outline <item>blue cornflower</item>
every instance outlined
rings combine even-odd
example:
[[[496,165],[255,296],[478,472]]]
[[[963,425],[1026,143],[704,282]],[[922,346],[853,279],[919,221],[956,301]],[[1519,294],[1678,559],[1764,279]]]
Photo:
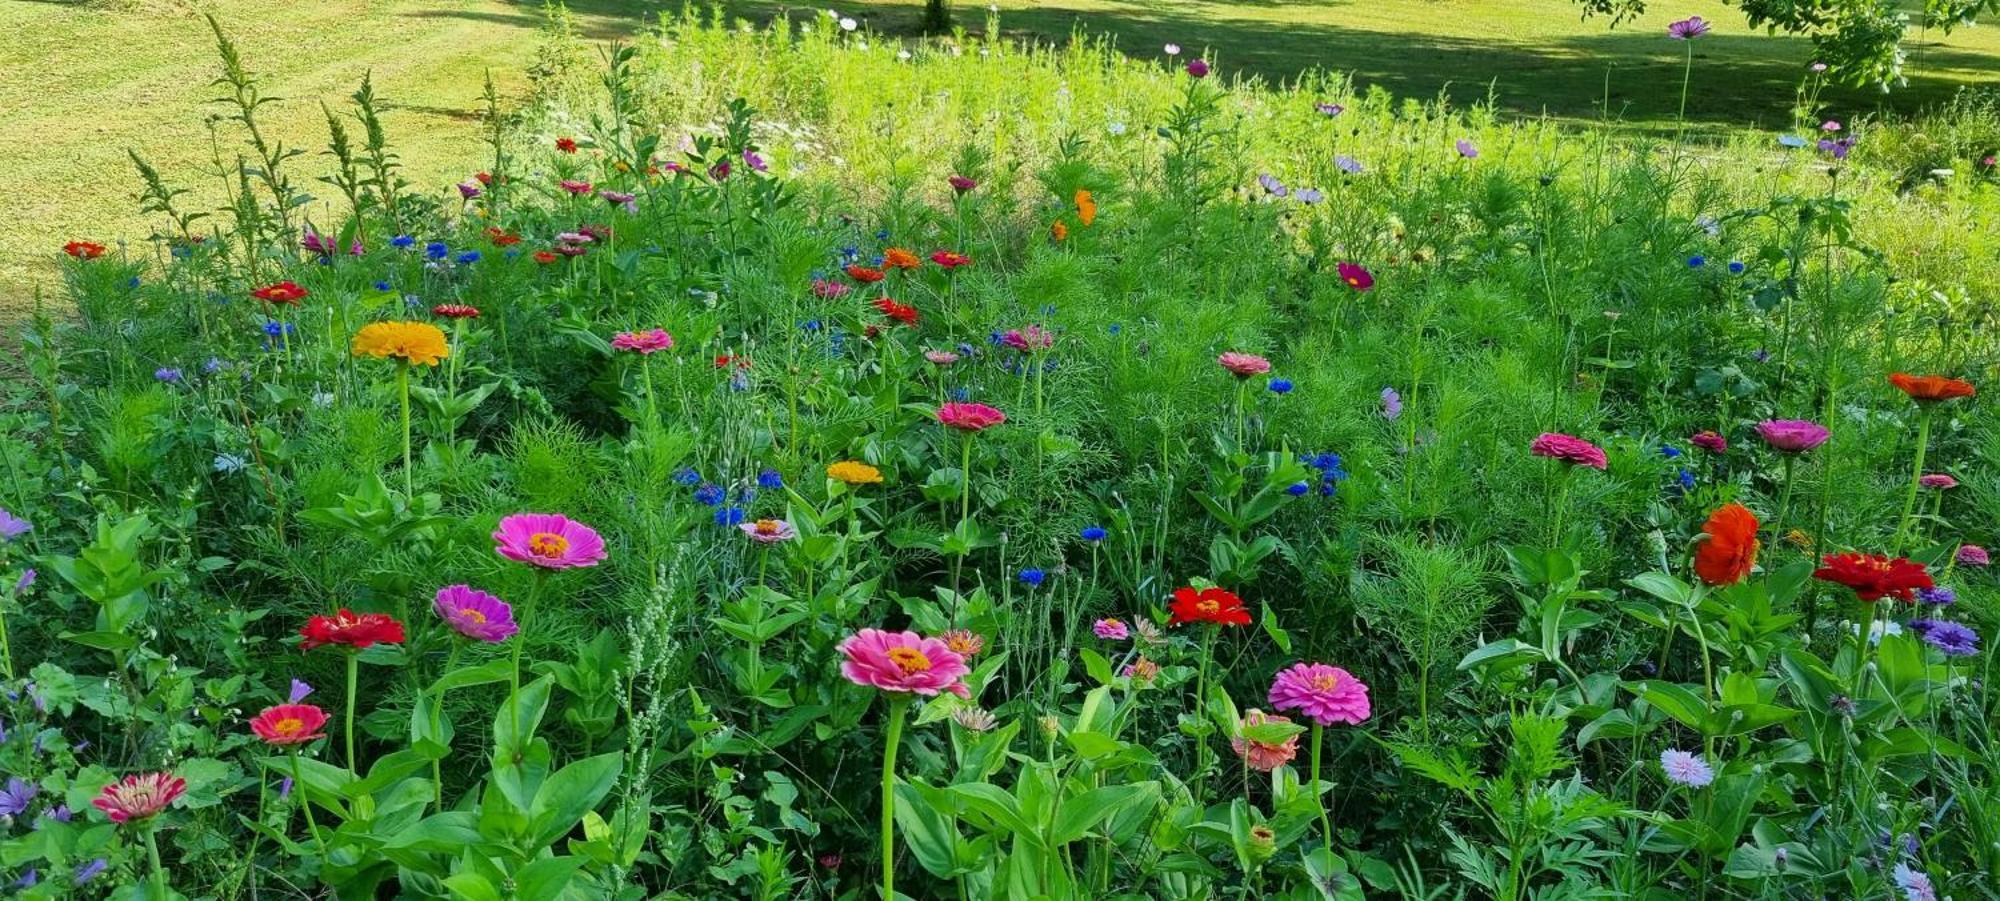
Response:
[[[968,388],[963,387],[957,387],[952,390],[951,395],[955,401],[963,402],[969,400],[971,395]]]
[[[1732,261],[1728,263],[1728,271],[1732,274],[1742,274],[1746,269],[1746,265],[1740,261]]]
[[[1706,262],[1705,256],[1695,255],[1687,259],[1687,265],[1691,268],[1700,268],[1704,266]]]
[[[1268,389],[1273,393],[1282,395],[1290,393],[1294,388],[1294,384],[1289,380],[1281,378],[1273,378],[1268,383]]]
[[[1950,656],[1969,656],[1978,653],[1978,636],[1971,628],[1956,622],[1941,620],[1918,619],[1910,621],[1909,626],[1927,643]]]
[[[726,496],[724,489],[717,485],[711,483],[702,485],[692,493],[695,500],[707,506],[716,506],[722,503]]]
[[[1028,587],[1033,588],[1041,586],[1046,578],[1046,574],[1042,569],[1021,569],[1017,574],[1018,580]]]
[[[127,284],[127,288],[139,288],[141,282],[138,276],[134,276],[128,279]]]
[[[392,290],[392,286],[390,282],[386,280],[379,280],[373,283],[374,289],[379,292],[388,292]]]
[[[227,367],[229,363],[217,357],[209,357],[202,365],[203,374],[212,375]]]
[[[726,527],[737,525],[744,521],[746,514],[743,508],[735,506],[719,507],[714,514],[714,520],[717,525]]]
[[[1114,323],[1109,326],[1107,330],[1109,334],[1114,336],[1119,335],[1122,331],[1122,324]]]
[[[781,473],[774,469],[764,469],[759,474],[757,480],[759,487],[769,490],[777,490],[784,488],[784,482]]]
[[[481,259],[481,255],[479,251],[474,250],[464,252],[458,255],[455,259],[457,263],[464,265],[469,265],[477,262]]]
[[[694,486],[701,483],[701,478],[698,472],[692,467],[684,466],[674,472],[673,479],[676,483],[685,486]]]
[[[398,248],[407,248],[412,247],[415,243],[414,237],[407,235],[399,235],[394,237],[390,241],[391,245]]]
[[[1692,489],[1696,483],[1696,478],[1691,471],[1682,468],[1677,475],[1677,482],[1682,489]]]
[[[1671,445],[1666,445],[1661,448],[1661,452],[1666,458],[1671,459],[1680,457],[1682,453],[1679,449]]]
[[[1087,542],[1099,542],[1105,540],[1108,535],[1107,529],[1094,525],[1083,528],[1080,533],[1080,537]]]
[[[887,241],[890,234],[889,230],[885,229],[880,229],[875,234],[875,239],[878,241]]]
[[[1304,496],[1310,492],[1311,488],[1310,484],[1306,482],[1298,482],[1288,486],[1285,490],[1288,495],[1295,497],[1300,497]]]
[[[1919,600],[1925,604],[1935,606],[1940,606],[1952,604],[1957,600],[1955,590],[1949,587],[1939,586],[1931,588],[1923,588],[1917,589],[1916,594]]]
[[[1304,461],[1307,465],[1320,471],[1323,481],[1331,482],[1347,478],[1348,474],[1342,467],[1342,459],[1338,453],[1328,452],[1324,452],[1307,457]]]
[[[108,867],[108,859],[99,856],[79,866],[74,872],[72,879],[73,884],[80,886],[89,882],[105,871]]]
[[[823,326],[822,322],[816,318],[803,323],[802,328],[809,332],[816,332],[821,330]]]
[[[154,374],[155,379],[160,382],[168,384],[177,384],[183,380],[182,369],[170,367],[160,367]]]
[[[435,261],[439,261],[444,259],[448,256],[449,252],[448,246],[443,242],[431,242],[426,245],[425,253],[428,258]]]

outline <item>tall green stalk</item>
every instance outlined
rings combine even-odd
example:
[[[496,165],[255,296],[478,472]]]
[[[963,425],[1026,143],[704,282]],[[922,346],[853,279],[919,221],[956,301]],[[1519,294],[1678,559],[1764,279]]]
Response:
[[[1916,499],[1923,474],[1932,422],[1932,414],[1929,406],[1920,408],[1919,428],[1916,453],[1897,531],[1890,552],[1892,556],[1901,554],[1912,522]]]
[[[896,897],[894,889],[894,793],[898,752],[909,702],[907,694],[891,694],[888,730],[885,738],[881,785],[880,844],[882,883],[882,900],[893,901]]]
[[[354,719],[356,708],[358,676],[358,653],[350,650],[346,656],[346,685],[344,737],[347,762],[351,777],[358,777],[358,764],[356,754]]]
[[[403,470],[405,485],[405,498],[414,504],[412,456],[412,436],[409,375],[410,365],[406,359],[398,362],[398,381],[403,442]]]

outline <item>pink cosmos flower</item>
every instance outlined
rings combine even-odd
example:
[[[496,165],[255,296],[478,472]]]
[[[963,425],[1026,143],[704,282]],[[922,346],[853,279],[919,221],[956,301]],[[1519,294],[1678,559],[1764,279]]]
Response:
[[[1105,640],[1126,640],[1130,634],[1128,626],[1123,621],[1114,618],[1098,619],[1093,625],[1093,633],[1099,638]]]
[[[559,514],[521,513],[505,516],[492,536],[497,543],[496,550],[502,557],[550,569],[562,569],[594,566],[607,557],[603,540],[596,530]]]
[[[1984,567],[1990,565],[1990,555],[1986,549],[1978,545],[1964,544],[1956,552],[1955,559],[1958,564],[1967,566]]]
[[[1959,483],[1952,475],[1940,473],[1925,474],[1918,480],[1922,487],[1940,490],[1947,490],[1957,487]]]
[[[1292,761],[1298,752],[1299,735],[1294,734],[1277,744],[1259,742],[1243,737],[1231,739],[1232,750],[1253,769],[1263,772],[1269,772]],[[1253,708],[1246,711],[1241,720],[1241,725],[1246,728],[1271,723],[1292,723],[1289,718],[1271,714]]]
[[[1247,378],[1269,372],[1272,368],[1268,359],[1258,355],[1232,351],[1221,354],[1217,359],[1217,363],[1239,378]]]
[[[104,812],[114,823],[120,824],[147,819],[163,811],[185,792],[186,781],[170,773],[159,772],[125,776],[123,780],[106,785],[92,802],[93,806]]]
[[[657,328],[639,332],[622,332],[615,335],[610,344],[616,350],[633,352],[645,355],[670,349],[675,345],[671,336],[665,329]]]
[[[1771,448],[1784,453],[1802,453],[1821,446],[1830,438],[1830,432],[1826,427],[1807,420],[1766,420],[1755,426],[1759,435]]]
[[[1344,283],[1357,292],[1365,292],[1372,289],[1376,282],[1369,270],[1357,263],[1343,261],[1336,264],[1336,274]]]
[[[1690,443],[1709,452],[1719,454],[1727,452],[1728,442],[1724,436],[1714,431],[1702,431],[1690,437]]]
[[[962,680],[970,671],[963,658],[938,638],[927,638],[911,631],[894,633],[876,629],[863,629],[841,643],[838,648],[844,657],[841,667],[843,675],[856,684],[894,692],[910,692],[931,697],[946,691],[968,698],[969,692]]]
[[[1270,688],[1269,701],[1276,710],[1296,710],[1323,727],[1337,723],[1358,724],[1371,716],[1368,686],[1343,669],[1319,663],[1299,663],[1279,673]]]
[[[958,361],[960,357],[957,353],[937,350],[925,350],[923,356],[932,364],[940,366],[948,366]]]
[[[798,536],[795,527],[783,519],[760,519],[738,523],[738,528],[756,542],[769,545],[783,542]]]
[[[1697,15],[1668,24],[1668,37],[1677,40],[1690,40],[1705,34],[1710,30],[1709,24],[1701,17]]]
[[[434,596],[434,610],[457,633],[471,639],[488,643],[499,643],[518,633],[519,628],[514,618],[511,606],[498,597],[463,584],[442,587]]]
[[[1007,420],[1005,414],[995,408],[983,404],[973,403],[950,402],[941,405],[936,414],[937,421],[948,427],[969,432],[978,432],[1002,424]]]
[[[1530,451],[1535,455],[1583,466],[1604,470],[1608,469],[1608,460],[1603,450],[1587,441],[1573,436],[1556,433],[1543,433],[1531,443]]]

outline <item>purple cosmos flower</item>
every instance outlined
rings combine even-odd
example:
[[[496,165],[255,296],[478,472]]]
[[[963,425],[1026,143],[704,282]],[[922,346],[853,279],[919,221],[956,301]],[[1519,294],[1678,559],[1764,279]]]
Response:
[[[1461,138],[1457,140],[1455,144],[1457,152],[1462,158],[1469,159],[1477,159],[1480,153],[1470,140]]]
[[[1668,26],[1668,35],[1671,39],[1680,40],[1691,40],[1707,33],[1710,29],[1710,25],[1698,15],[1674,22]]]
[[[1713,782],[1714,773],[1711,767],[1696,754],[1675,749],[1669,749],[1662,752],[1660,762],[1663,771],[1669,780],[1680,785],[1697,788],[1706,786]]]

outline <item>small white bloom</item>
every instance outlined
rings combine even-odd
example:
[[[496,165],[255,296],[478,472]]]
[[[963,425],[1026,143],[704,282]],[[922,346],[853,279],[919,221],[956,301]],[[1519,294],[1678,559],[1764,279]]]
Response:
[[[852,18],[844,17],[839,20],[839,27],[844,31],[852,32],[857,29],[858,25],[857,21]]]
[[[1126,133],[1127,126],[1122,122],[1114,121],[1108,124],[1107,129],[1112,136],[1120,136]]]
[[[912,54],[907,50],[902,50],[897,54],[897,58],[903,61],[907,61],[912,58]]]

